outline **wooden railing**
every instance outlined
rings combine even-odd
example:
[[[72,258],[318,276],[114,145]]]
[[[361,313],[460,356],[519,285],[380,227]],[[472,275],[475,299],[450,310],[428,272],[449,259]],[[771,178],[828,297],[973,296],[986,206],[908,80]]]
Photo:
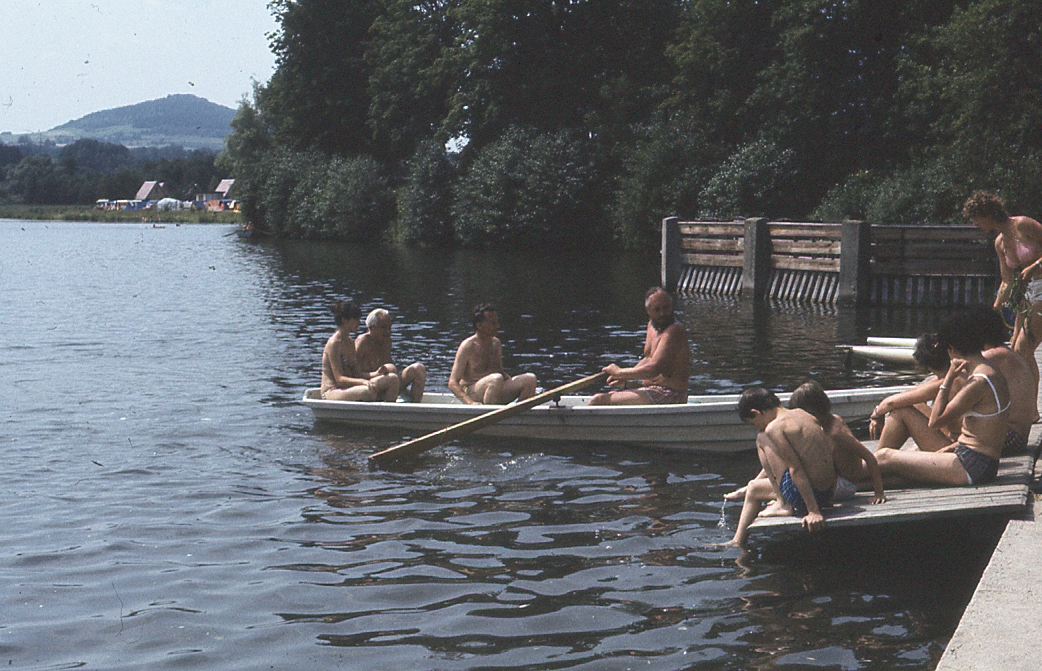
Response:
[[[883,304],[906,304],[966,305],[990,301],[997,286],[997,267],[991,242],[973,226],[871,226],[862,222],[824,223],[769,222],[761,218],[728,222],[693,221],[683,222],[671,217],[663,222],[662,280],[665,286],[687,292],[833,303],[839,300]]]

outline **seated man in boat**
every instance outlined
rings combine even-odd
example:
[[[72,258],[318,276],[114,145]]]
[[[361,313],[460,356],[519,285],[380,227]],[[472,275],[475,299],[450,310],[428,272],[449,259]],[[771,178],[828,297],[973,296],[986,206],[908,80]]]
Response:
[[[408,396],[412,402],[420,402],[423,396],[426,378],[426,369],[423,363],[413,363],[399,373],[392,361],[391,353],[392,345],[391,338],[392,320],[388,311],[380,307],[371,311],[366,319],[367,333],[360,335],[355,341],[359,370],[364,373],[371,373],[385,366],[389,367],[389,372],[398,373],[400,380],[399,393]]]
[[[633,367],[624,369],[615,364],[611,364],[601,369],[609,375],[608,384],[621,389],[594,395],[590,400],[589,405],[683,404],[687,402],[689,374],[689,351],[685,328],[674,318],[672,300],[668,292],[660,287],[655,287],[646,292],[645,307],[649,319],[642,359]],[[640,380],[639,386],[631,389],[626,388],[630,380]]]
[[[354,401],[395,401],[398,394],[399,378],[387,364],[370,373],[359,370],[355,346],[350,333],[359,327],[361,312],[355,304],[347,301],[337,301],[332,308],[337,329],[327,342],[323,350],[321,391],[323,399]]]
[[[502,344],[496,335],[499,329],[499,319],[494,307],[487,303],[476,306],[473,315],[475,334],[465,339],[458,348],[448,383],[449,389],[465,404],[505,404],[517,400],[525,400],[535,395],[537,380],[533,373],[525,373],[512,377],[505,373],[502,362]]]
[[[928,422],[930,429],[954,419],[962,417],[959,433],[955,442],[933,452],[895,449],[880,447],[876,453],[876,458],[883,473],[897,475],[922,483],[956,486],[985,484],[995,479],[1009,424],[1011,399],[1005,378],[982,354],[983,336],[978,329],[970,328],[966,315],[958,315],[945,321],[938,333],[940,340],[947,345],[951,360],[949,368],[937,390]],[[965,376],[966,382],[953,398],[949,398],[951,387],[958,376]]]
[[[726,545],[744,548],[748,535],[748,528],[757,516],[800,516],[804,527],[813,533],[825,528],[821,508],[831,504],[836,482],[832,442],[815,417],[801,409],[783,408],[775,393],[761,387],[745,389],[738,400],[739,417],[759,430],[756,440],[758,455],[766,478],[756,478],[747,484],[744,503],[735,537]],[[774,500],[771,504],[761,511],[762,502]]]
[[[1009,425],[1002,453],[1006,455],[1022,453],[1026,450],[1031,425],[1039,419],[1033,371],[1028,363],[1006,343],[1007,331],[1003,317],[992,309],[981,305],[970,310],[968,316],[968,328],[979,331],[983,337],[983,357],[1004,376],[1007,384],[1011,401],[1009,412]]]

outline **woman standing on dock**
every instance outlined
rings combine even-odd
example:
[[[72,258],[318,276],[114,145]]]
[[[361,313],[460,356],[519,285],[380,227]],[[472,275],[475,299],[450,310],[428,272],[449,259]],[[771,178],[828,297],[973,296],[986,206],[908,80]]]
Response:
[[[951,360],[949,368],[937,390],[930,413],[929,426],[935,428],[961,416],[961,426],[956,442],[934,452],[879,448],[875,456],[883,474],[896,474],[918,482],[955,486],[985,484],[995,479],[1009,423],[1010,396],[1005,379],[982,355],[983,338],[977,329],[968,328],[963,318],[956,316],[945,321],[939,332],[940,340],[947,345]],[[954,381],[964,374],[967,381],[956,394],[951,391]]]
[[[997,195],[976,190],[964,204],[963,213],[976,226],[983,231],[998,234],[995,240],[995,247],[999,260],[1002,280],[994,304],[995,310],[1000,311],[1007,305],[1016,316],[1011,343],[1013,350],[1022,356],[1032,368],[1037,391],[1039,371],[1034,354],[1042,339],[1042,224],[1028,216],[1009,216],[1002,201]]]

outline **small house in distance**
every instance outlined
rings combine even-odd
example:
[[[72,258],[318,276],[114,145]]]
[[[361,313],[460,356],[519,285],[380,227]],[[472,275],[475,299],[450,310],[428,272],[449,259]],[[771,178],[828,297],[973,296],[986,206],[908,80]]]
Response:
[[[155,201],[167,197],[164,182],[154,181],[145,181],[136,193],[135,200],[144,201]]]

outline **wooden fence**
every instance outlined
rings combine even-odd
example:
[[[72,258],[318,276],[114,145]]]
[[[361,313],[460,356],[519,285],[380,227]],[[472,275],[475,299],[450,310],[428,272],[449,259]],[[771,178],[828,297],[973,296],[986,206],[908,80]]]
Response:
[[[763,218],[723,222],[683,222],[670,217],[663,222],[662,265],[662,286],[689,293],[824,303],[857,302],[881,305],[968,305],[991,301],[998,283],[997,266],[991,242],[973,226],[871,226],[864,222],[822,223],[770,222]]]

